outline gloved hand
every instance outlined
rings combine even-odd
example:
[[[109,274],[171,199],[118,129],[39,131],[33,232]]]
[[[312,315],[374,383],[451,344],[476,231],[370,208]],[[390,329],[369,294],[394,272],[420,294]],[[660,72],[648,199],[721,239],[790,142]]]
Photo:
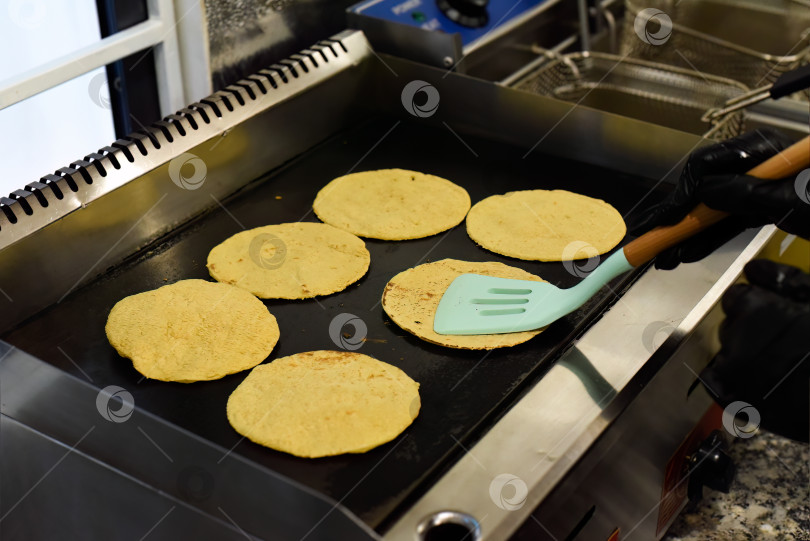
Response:
[[[630,220],[628,229],[635,235],[640,235],[657,226],[677,223],[701,201],[713,209],[732,213],[730,217],[678,245],[663,252],[656,257],[655,266],[660,269],[671,270],[682,262],[693,262],[701,259],[745,229],[774,223],[783,230],[806,238],[810,236],[810,205],[799,197],[795,185],[795,178],[776,180],[764,180],[744,175],[749,170],[792,144],[790,139],[776,130],[760,129],[695,151],[689,157],[674,191],[662,202]]]
[[[796,440],[807,442],[810,428],[810,276],[796,268],[766,260],[755,260],[746,265],[745,272],[750,284],[732,286],[724,295],[722,303],[726,318],[720,329],[721,350],[701,374],[701,380],[718,403],[725,408],[733,401],[742,401],[753,405],[761,415],[761,427]]]

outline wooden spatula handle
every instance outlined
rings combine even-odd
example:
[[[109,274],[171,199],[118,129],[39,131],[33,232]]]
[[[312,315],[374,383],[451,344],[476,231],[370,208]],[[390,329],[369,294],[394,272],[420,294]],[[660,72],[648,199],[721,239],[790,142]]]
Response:
[[[729,214],[708,208],[703,204],[699,204],[694,210],[684,217],[682,221],[674,225],[658,227],[632,241],[623,248],[627,261],[634,266],[638,266],[651,260],[662,251],[675,245],[725,218]],[[810,135],[750,170],[749,175],[765,179],[778,179],[793,175],[810,166]]]

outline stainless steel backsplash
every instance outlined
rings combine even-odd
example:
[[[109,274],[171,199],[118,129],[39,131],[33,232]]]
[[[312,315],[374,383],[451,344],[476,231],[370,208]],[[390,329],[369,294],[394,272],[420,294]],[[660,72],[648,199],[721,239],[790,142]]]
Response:
[[[346,28],[345,9],[358,0],[204,0],[208,26],[211,69],[214,89],[219,89],[276,61]]]

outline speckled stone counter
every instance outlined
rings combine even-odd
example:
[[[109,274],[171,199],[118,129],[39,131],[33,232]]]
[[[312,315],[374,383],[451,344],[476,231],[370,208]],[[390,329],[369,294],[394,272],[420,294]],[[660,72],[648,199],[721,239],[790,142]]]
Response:
[[[792,441],[760,430],[752,439],[736,439],[729,451],[737,467],[737,473],[728,495],[705,488],[704,497],[695,511],[681,513],[663,541],[724,541],[761,540],[810,541],[810,446]]]

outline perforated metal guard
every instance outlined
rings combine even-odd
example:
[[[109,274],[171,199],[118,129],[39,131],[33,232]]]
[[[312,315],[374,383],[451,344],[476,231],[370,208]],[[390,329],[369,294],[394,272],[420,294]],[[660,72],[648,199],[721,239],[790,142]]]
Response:
[[[724,105],[727,100],[748,90],[744,85],[730,80],[639,60],[601,53],[586,52],[558,56],[528,75],[516,84],[517,88],[539,94],[693,133],[719,139],[731,137],[742,132],[744,128],[744,116],[742,112],[732,114],[710,125],[700,119],[708,109]]]

